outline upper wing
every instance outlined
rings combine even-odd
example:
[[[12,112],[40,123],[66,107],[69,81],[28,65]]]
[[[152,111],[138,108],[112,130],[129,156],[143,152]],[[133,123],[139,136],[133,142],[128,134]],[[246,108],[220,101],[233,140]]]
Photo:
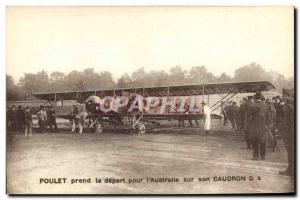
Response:
[[[59,99],[68,100],[80,100],[82,101],[92,95],[101,96],[111,96],[115,95],[119,96],[123,96],[125,93],[129,95],[132,94],[139,94],[145,97],[150,96],[155,96],[159,97],[164,96],[186,96],[201,95],[216,94],[239,93],[253,93],[257,91],[267,91],[275,88],[270,82],[266,81],[246,81],[244,82],[235,82],[221,83],[205,84],[189,85],[171,86],[157,87],[135,88],[111,89],[106,90],[84,91],[56,92],[58,93],[38,93],[32,94],[37,98],[45,100],[61,100]]]

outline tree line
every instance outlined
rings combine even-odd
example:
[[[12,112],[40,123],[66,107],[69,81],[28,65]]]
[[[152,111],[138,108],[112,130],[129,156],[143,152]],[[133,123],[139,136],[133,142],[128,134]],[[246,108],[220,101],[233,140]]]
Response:
[[[229,76],[224,71],[220,76],[216,76],[207,70],[205,66],[197,66],[191,67],[188,71],[179,66],[172,67],[169,71],[157,70],[145,71],[144,67],[130,73],[125,73],[115,81],[112,74],[108,71],[103,71],[97,72],[92,68],[88,68],[82,71],[78,71],[74,70],[67,74],[57,71],[53,72],[49,75],[46,71],[42,71],[35,73],[25,73],[16,83],[12,76],[6,75],[7,100],[26,100],[32,93],[39,92],[61,92],[70,91],[93,90],[120,88],[143,87],[191,84],[216,83],[239,81],[250,81],[267,80],[274,84],[278,92],[281,92],[282,88],[293,88],[294,84],[294,77],[285,78],[283,75],[273,71],[266,71],[261,65],[254,63],[252,63],[241,67],[236,70],[233,77]]]

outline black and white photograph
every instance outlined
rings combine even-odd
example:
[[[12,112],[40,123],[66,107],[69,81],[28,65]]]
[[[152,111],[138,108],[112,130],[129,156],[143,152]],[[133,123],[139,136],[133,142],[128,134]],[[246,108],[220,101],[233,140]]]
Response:
[[[6,57],[6,194],[11,195],[190,195],[249,194],[295,194],[295,91],[294,24],[295,8],[291,6],[6,6]]]

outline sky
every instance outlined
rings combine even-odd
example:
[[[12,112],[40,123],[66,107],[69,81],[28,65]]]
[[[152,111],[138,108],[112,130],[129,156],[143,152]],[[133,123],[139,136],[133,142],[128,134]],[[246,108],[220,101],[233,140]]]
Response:
[[[259,64],[267,70],[277,71],[287,77],[294,76],[294,36],[293,7],[8,7],[6,11],[6,73],[13,76],[16,81],[25,73],[34,73],[44,70],[50,73],[54,71],[61,71],[67,73],[73,70],[82,70],[92,66],[96,72],[105,71],[110,71],[115,79],[119,78],[124,72],[130,73],[139,68],[144,67],[146,71],[155,70],[167,70],[178,65],[185,69],[195,66],[204,66],[215,75],[220,75],[223,71],[232,76],[237,68],[254,62]]]

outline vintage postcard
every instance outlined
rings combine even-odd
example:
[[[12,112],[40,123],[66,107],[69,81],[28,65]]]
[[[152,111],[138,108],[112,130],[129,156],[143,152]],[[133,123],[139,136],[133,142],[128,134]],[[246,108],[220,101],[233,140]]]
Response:
[[[294,145],[294,10],[293,6],[233,7],[172,6],[156,7],[29,7],[7,6],[6,11],[6,193],[13,195],[58,194],[133,195],[186,194],[257,194],[295,193]]]

